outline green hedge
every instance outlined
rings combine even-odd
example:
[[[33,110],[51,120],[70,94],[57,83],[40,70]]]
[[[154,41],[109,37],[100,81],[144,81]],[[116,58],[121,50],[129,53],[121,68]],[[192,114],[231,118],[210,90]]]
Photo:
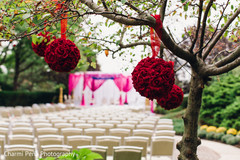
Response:
[[[23,106],[27,106],[31,105],[35,103],[50,103],[57,102],[58,98],[58,93],[54,92],[37,92],[19,91],[1,91],[0,94],[0,106],[15,106],[19,105]]]
[[[219,81],[215,81],[209,86],[204,89],[202,101],[202,107],[200,113],[200,123],[203,124],[211,125],[219,127],[220,126],[229,128],[233,128],[233,127],[239,130],[240,128],[240,122],[239,124],[240,118],[239,116],[240,112],[240,78],[239,76],[235,76],[231,74],[227,74],[229,75],[222,76],[220,80]]]

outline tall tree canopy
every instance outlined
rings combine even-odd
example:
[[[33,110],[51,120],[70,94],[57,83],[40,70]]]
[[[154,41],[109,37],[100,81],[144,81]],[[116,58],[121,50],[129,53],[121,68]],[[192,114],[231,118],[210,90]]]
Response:
[[[194,160],[198,159],[196,154],[197,146],[201,143],[197,136],[198,121],[199,111],[201,107],[202,93],[204,86],[211,76],[219,75],[227,72],[239,66],[240,62],[240,48],[239,44],[232,50],[227,50],[228,54],[221,55],[222,53],[226,53],[223,48],[219,53],[222,57],[216,61],[205,62],[210,55],[218,41],[224,36],[229,38],[233,41],[237,41],[239,37],[240,31],[239,23],[240,5],[239,0],[177,0],[149,0],[145,1],[133,0],[69,0],[63,1],[59,0],[40,0],[36,1],[32,0],[2,0],[0,3],[1,8],[0,15],[1,19],[0,24],[0,41],[11,41],[38,33],[45,28],[53,32],[58,33],[59,20],[64,19],[63,14],[68,14],[68,18],[70,22],[68,26],[67,36],[75,42],[93,46],[99,50],[108,50],[112,52],[113,57],[117,54],[121,55],[124,54],[123,49],[141,45],[149,46],[149,27],[156,27],[156,20],[150,15],[160,14],[164,25],[161,38],[162,42],[160,56],[164,55],[164,50],[167,49],[174,55],[186,61],[191,67],[191,83],[187,109],[183,118],[184,122],[185,128],[182,140],[176,145],[180,151],[179,160]],[[167,22],[172,20],[171,26],[179,19],[175,17],[182,17],[186,19],[192,20],[196,28],[191,39],[191,43],[183,48],[178,41],[175,41],[170,28]],[[16,25],[20,25],[25,26],[24,31],[20,33],[15,33],[14,29]],[[212,31],[210,39],[206,39],[207,30]],[[109,31],[113,26],[115,31],[111,34],[107,34],[106,30]],[[60,10],[56,3],[64,4]],[[96,15],[102,15],[103,19],[96,17]],[[78,27],[73,27],[73,24],[78,24]],[[104,30],[104,25],[108,28]],[[175,28],[181,27],[177,25]]]

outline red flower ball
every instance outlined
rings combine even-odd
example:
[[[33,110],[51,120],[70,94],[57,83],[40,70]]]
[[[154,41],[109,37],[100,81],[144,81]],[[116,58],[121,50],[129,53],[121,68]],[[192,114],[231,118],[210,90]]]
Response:
[[[179,107],[183,100],[183,93],[182,89],[178,86],[174,84],[172,89],[169,94],[165,97],[158,99],[157,100],[158,104],[163,108],[167,110],[173,109]]]
[[[173,85],[175,80],[174,77],[173,62],[167,62],[160,58],[151,58],[147,57],[147,58],[141,60],[135,68],[132,73],[133,86],[140,94],[141,95],[146,97],[152,100],[153,99],[157,99],[161,98],[171,91]]]
[[[77,65],[80,58],[80,52],[76,45],[71,41],[63,38],[59,38],[50,43],[45,51],[45,60],[48,64],[51,69],[58,72],[68,72],[74,69]]]
[[[44,38],[41,43],[37,44],[34,44],[32,41],[32,47],[34,52],[39,56],[44,57],[45,51],[47,47],[47,45],[50,41],[51,37],[49,34],[49,32],[42,33],[42,32],[36,35],[40,36],[44,37]]]

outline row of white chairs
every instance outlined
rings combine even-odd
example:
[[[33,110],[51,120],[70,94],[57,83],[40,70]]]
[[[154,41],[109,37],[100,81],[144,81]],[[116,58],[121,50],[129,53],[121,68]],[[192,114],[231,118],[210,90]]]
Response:
[[[42,158],[46,157],[47,154],[44,152],[51,152],[55,151],[59,152],[66,151],[70,152],[75,149],[86,148],[86,145],[90,145],[91,147],[92,143],[79,143],[75,142],[75,145],[64,145],[60,143],[54,142],[56,143],[50,143],[52,139],[48,139],[47,138],[48,142],[46,141],[40,145],[36,148],[32,145],[21,145],[24,146],[32,146],[31,149],[34,150],[33,153],[37,153],[38,157],[42,157]],[[172,156],[174,143],[174,139],[173,137],[163,136],[153,136],[152,139],[151,143],[150,152],[151,157],[154,156]],[[111,156],[114,155],[114,147],[118,147],[122,145],[121,142],[120,137],[112,136],[98,136],[97,139],[97,144],[93,145],[95,146],[104,146],[107,152],[106,153],[107,156]],[[141,147],[141,157],[147,157],[147,153],[148,139],[145,137],[125,137],[123,146],[124,145],[129,146]],[[6,147],[4,152],[6,157],[6,152],[12,151],[14,150],[8,150],[13,146],[21,146],[19,145],[10,145]],[[80,138],[84,138],[86,142],[87,141],[85,136]],[[5,160],[8,160],[7,156]],[[57,147],[58,145],[58,149],[56,149]],[[19,149],[20,150],[23,148]],[[16,160],[18,159],[13,159]]]

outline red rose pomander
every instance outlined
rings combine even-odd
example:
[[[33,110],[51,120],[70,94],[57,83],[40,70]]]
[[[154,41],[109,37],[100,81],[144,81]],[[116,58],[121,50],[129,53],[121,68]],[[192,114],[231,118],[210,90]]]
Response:
[[[182,89],[178,86],[174,84],[172,89],[169,94],[165,97],[158,99],[157,100],[158,104],[163,108],[167,110],[173,109],[179,107],[183,100],[183,93]]]
[[[47,45],[50,41],[51,40],[51,36],[50,36],[49,32],[46,32],[44,33],[41,32],[37,34],[37,36],[41,36],[45,38],[38,44],[34,44],[32,41],[32,47],[34,52],[39,56],[44,57],[45,51],[47,47]]]
[[[51,69],[58,72],[68,72],[74,69],[77,65],[80,58],[80,52],[76,45],[71,41],[64,38],[59,38],[50,43],[45,51],[45,60],[48,64]]]
[[[169,92],[170,92],[173,86],[175,80],[174,77],[173,62],[167,62],[160,58],[151,58],[147,57],[147,58],[142,59],[135,68],[132,73],[133,86],[140,94],[141,95],[146,97],[150,99],[150,100],[162,98],[164,96]]]

